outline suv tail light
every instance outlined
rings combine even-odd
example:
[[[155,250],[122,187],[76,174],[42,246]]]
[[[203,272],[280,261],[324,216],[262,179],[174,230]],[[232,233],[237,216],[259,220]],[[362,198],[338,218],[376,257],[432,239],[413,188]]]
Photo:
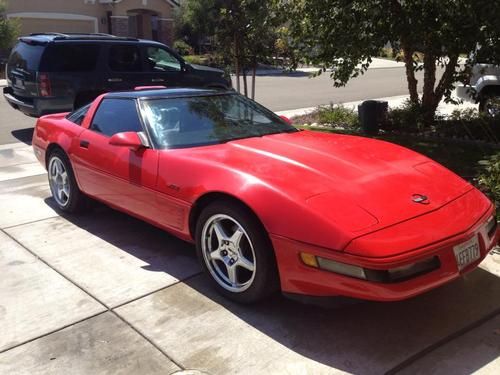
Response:
[[[40,94],[42,97],[46,97],[51,96],[51,83],[49,77],[47,73],[39,73],[38,79],[39,81],[39,90]]]

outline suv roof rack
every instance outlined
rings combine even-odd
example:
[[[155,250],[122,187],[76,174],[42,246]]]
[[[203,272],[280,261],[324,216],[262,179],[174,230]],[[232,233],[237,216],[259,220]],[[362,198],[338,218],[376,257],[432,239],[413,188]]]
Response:
[[[32,37],[43,36],[52,37],[51,40],[83,40],[87,39],[108,40],[118,40],[137,41],[140,39],[129,37],[121,37],[109,34],[103,33],[69,33],[47,32],[42,33],[32,33],[28,36]]]

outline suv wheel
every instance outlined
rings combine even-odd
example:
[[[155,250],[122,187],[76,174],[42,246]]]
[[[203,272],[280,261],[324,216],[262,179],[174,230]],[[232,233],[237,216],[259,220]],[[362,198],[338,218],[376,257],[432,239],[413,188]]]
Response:
[[[479,107],[479,111],[484,114],[490,117],[496,117],[500,116],[500,95],[498,94],[492,94],[484,96],[480,100]]]

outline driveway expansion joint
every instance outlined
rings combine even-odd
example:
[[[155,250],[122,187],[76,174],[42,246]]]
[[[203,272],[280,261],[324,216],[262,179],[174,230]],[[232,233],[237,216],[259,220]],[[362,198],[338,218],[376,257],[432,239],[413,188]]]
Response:
[[[164,356],[182,370],[187,369],[182,365],[173,359],[162,349],[150,339],[116,312],[114,309],[127,304],[131,302],[144,297],[144,295],[115,307],[110,307],[83,287],[74,281],[47,262],[46,260],[39,256],[7,232],[2,228],[0,228],[0,232],[4,234],[13,241],[24,249],[33,256],[70,283],[75,286],[103,306],[105,310],[87,317],[71,323],[47,333],[38,336],[7,348],[0,351],[0,354],[15,348],[49,335],[60,331],[67,328],[105,313],[109,312],[119,319],[130,328],[138,334]],[[181,279],[177,282],[160,289],[165,289],[173,285],[175,285],[181,282]],[[195,275],[190,275],[187,279],[199,275],[199,272]],[[147,295],[153,294],[156,291],[146,294]]]
[[[394,375],[398,373],[411,365],[415,362],[424,357],[428,354],[436,350],[450,342],[466,334],[493,319],[500,314],[500,308],[493,311],[482,318],[474,322],[451,334],[419,351],[391,369],[384,374],[387,375]]]

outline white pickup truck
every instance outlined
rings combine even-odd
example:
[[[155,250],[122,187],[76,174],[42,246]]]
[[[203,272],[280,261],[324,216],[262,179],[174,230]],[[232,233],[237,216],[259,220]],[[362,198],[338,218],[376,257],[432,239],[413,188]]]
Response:
[[[470,86],[461,85],[457,86],[457,96],[464,101],[479,103],[479,111],[491,116],[500,116],[500,66],[496,66],[491,64],[486,64],[480,63],[473,66],[470,81]]]

